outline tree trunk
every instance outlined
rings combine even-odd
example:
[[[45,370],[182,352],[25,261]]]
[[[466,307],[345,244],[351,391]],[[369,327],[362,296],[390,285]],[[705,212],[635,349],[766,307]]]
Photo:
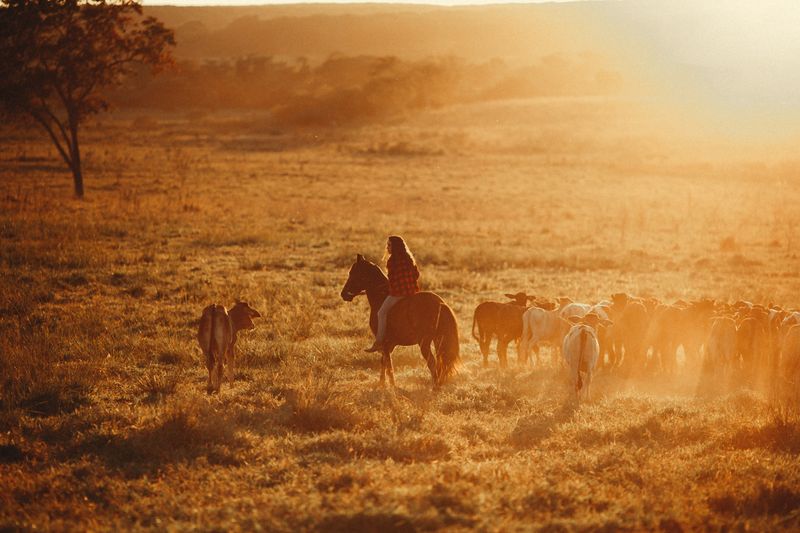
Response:
[[[71,138],[70,154],[71,156],[71,168],[73,175],[75,194],[78,199],[83,199],[84,195],[83,179],[78,138],[78,122],[77,118],[71,112],[69,118],[69,123]]]
[[[72,166],[72,171],[74,184],[75,194],[78,199],[83,199],[84,195],[83,179],[81,166],[80,165],[80,160],[76,159]]]

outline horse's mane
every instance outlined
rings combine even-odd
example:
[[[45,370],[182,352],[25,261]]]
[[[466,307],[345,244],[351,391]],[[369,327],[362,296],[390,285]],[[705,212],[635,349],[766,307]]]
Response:
[[[370,273],[379,277],[388,282],[388,279],[381,268],[376,264],[366,259],[364,262],[367,268],[371,271]]]

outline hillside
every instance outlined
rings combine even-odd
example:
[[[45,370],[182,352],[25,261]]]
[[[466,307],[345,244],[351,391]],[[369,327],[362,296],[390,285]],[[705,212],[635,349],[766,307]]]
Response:
[[[218,57],[254,55],[324,58],[333,53],[349,55],[395,55],[405,58],[451,55],[472,60],[483,60],[499,57],[512,62],[524,62],[553,53],[598,52],[604,39],[582,27],[583,21],[595,18],[599,6],[588,4],[554,4],[451,7],[369,4],[185,8],[156,6],[147,8],[146,13],[155,16],[176,30],[179,57],[192,59]]]

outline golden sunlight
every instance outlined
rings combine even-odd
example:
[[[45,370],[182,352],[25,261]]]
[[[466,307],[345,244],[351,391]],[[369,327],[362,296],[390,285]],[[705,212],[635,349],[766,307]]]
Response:
[[[140,4],[130,0],[0,0],[0,531],[270,531],[283,532],[550,531],[800,531],[800,38],[800,4],[793,1],[642,0],[480,4],[319,3],[211,5],[203,0]]]

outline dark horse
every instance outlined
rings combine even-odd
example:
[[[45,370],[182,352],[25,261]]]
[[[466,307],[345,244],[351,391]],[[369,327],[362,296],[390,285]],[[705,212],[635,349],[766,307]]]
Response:
[[[390,385],[395,385],[391,353],[396,346],[419,345],[431,373],[434,386],[440,386],[453,374],[460,359],[457,322],[452,309],[437,295],[431,292],[420,292],[403,299],[393,306],[388,317],[386,339],[382,353],[381,384],[385,384],[385,376],[388,371]],[[370,308],[370,327],[374,335],[377,328],[377,313],[389,292],[388,279],[379,267],[358,254],[355,262],[350,269],[349,276],[341,292],[341,297],[346,301],[352,301],[354,297],[366,293]],[[435,348],[435,355],[431,347],[432,343]]]

